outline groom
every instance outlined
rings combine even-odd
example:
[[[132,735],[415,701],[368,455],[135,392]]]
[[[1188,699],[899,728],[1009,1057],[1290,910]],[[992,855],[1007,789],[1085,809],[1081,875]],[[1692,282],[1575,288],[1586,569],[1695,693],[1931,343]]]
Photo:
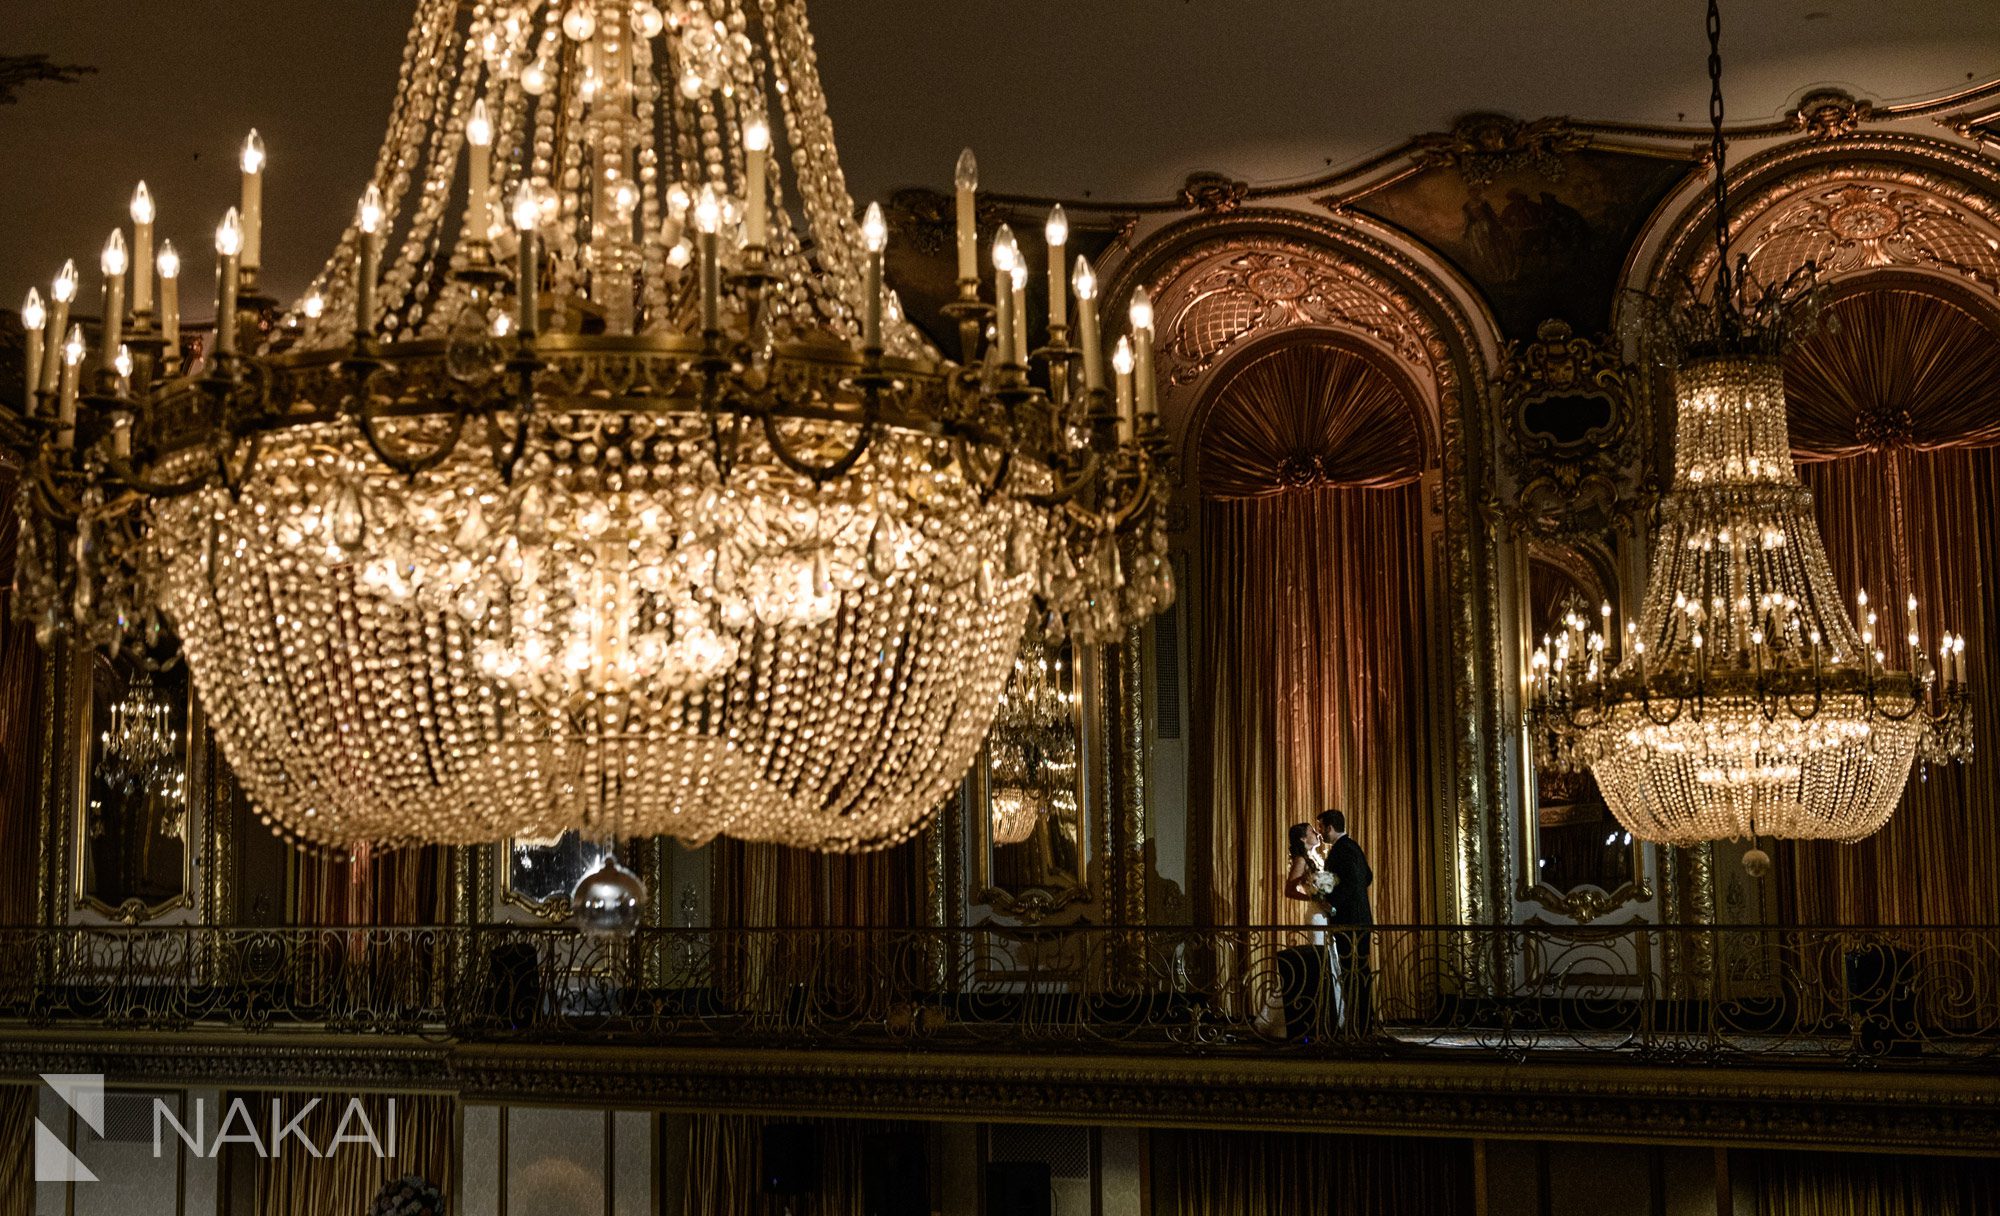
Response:
[[[1368,927],[1374,924],[1368,891],[1373,875],[1364,851],[1347,832],[1347,818],[1340,809],[1327,809],[1318,816],[1321,834],[1329,843],[1324,867],[1339,878],[1329,900],[1328,922],[1340,964],[1341,981],[1346,988],[1350,1033],[1364,1033],[1370,1028],[1372,1009],[1372,974],[1369,970],[1371,937]]]

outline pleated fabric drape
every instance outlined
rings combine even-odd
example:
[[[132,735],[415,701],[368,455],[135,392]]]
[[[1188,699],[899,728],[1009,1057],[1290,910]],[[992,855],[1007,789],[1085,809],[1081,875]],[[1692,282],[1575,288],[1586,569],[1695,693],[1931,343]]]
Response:
[[[1322,343],[1282,345],[1247,363],[1227,380],[1204,417],[1197,456],[1199,481],[1203,497],[1220,500],[1262,499],[1314,483],[1379,489],[1413,481],[1423,465],[1423,441],[1407,388],[1373,356],[1354,349]]]
[[[1301,923],[1310,907],[1283,897],[1288,827],[1333,806],[1347,812],[1350,832],[1368,853],[1376,878],[1370,894],[1378,922],[1407,924],[1425,921],[1432,911],[1429,847],[1433,828],[1424,740],[1427,639],[1422,571],[1423,505],[1417,486],[1383,490],[1320,488],[1250,502],[1204,503],[1202,577],[1210,591],[1204,640],[1211,799],[1210,916],[1217,925]]]
[[[39,1095],[38,1087],[18,1084],[0,1086],[0,1216],[33,1216],[35,1189],[31,1164],[35,1138],[33,1126]]]
[[[434,925],[449,920],[448,850],[434,845],[381,852],[360,849],[351,857],[305,853],[298,857],[294,922],[305,925],[362,926]]]
[[[1306,1216],[1318,1213],[1339,1213],[1343,1216],[1436,1216],[1473,1211],[1472,1150],[1467,1141],[1408,1137],[1345,1136],[1270,1132],[1175,1131],[1156,1131],[1155,1162],[1164,1164],[1173,1176],[1154,1184],[1171,1188],[1177,1216]]]
[[[810,1021],[819,1016],[864,1016],[894,999],[899,985],[906,982],[916,944],[897,932],[923,923],[923,858],[916,840],[869,853],[837,854],[723,839],[716,841],[710,919],[719,928],[775,931],[726,935],[712,954],[719,985],[729,999],[746,1008]],[[810,934],[785,931],[814,929]]]
[[[812,1216],[865,1216],[864,1162],[868,1136],[882,1132],[914,1130],[918,1125],[901,1122],[790,1118],[698,1113],[690,1117],[687,1165],[683,1183],[684,1212],[706,1216],[775,1216],[786,1211],[810,1212]],[[763,1128],[774,1123],[804,1124],[813,1127],[819,1150],[818,1188],[806,1205],[762,1192],[761,1177]]]
[[[1839,325],[1803,344],[1787,363],[1787,393],[1802,481],[1814,492],[1816,513],[1834,575],[1846,593],[1869,589],[1893,657],[1905,657],[1906,595],[1918,596],[1917,629],[1928,651],[1946,628],[1965,634],[1974,708],[1974,763],[1917,770],[1888,826],[1860,843],[1785,842],[1776,853],[1781,916],[1793,924],[1991,924],[2000,908],[2000,628],[2000,336],[1953,302],[1915,290],[1878,290],[1840,300],[1832,308]]]
[[[381,1159],[371,1147],[349,1143],[319,1158],[290,1141],[285,1152],[258,1159],[255,1216],[364,1216],[385,1182],[417,1174],[441,1189],[448,1209],[456,1210],[457,1181],[453,1167],[457,1116],[457,1099],[446,1095],[395,1094],[395,1156]],[[266,1128],[272,1100],[280,1101],[287,1121],[315,1097],[321,1103],[306,1114],[302,1126],[314,1145],[324,1148],[333,1141],[355,1095],[329,1093],[245,1094],[246,1107],[261,1129]],[[387,1148],[389,1095],[373,1094],[358,1097],[378,1140]],[[359,1120],[347,1124],[346,1135],[361,1135]]]
[[[2000,1213],[2000,1161],[1988,1159],[1898,1156],[1863,1153],[1831,1153],[1775,1150],[1733,1153],[1732,1172],[1748,1176],[1754,1205],[1745,1216],[1995,1216]]]
[[[1197,896],[1209,924],[1300,924],[1311,908],[1283,897],[1287,828],[1333,806],[1347,811],[1350,832],[1368,853],[1376,876],[1371,895],[1378,922],[1411,924],[1431,917],[1433,814],[1425,736],[1429,613],[1424,590],[1423,440],[1411,394],[1367,356],[1332,345],[1280,346],[1249,364],[1219,391],[1200,433],[1202,634],[1197,705],[1208,720],[1197,736],[1198,783],[1208,790],[1206,830],[1198,830]]]
[[[907,928],[921,923],[923,858],[915,840],[870,853],[837,854],[720,838],[713,846],[717,851],[710,915],[716,926],[738,928]]]

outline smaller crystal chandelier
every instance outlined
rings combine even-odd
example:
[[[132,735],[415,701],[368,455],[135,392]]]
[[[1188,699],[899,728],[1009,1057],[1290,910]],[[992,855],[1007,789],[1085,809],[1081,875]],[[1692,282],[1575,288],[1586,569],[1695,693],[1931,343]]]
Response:
[[[110,707],[108,724],[99,734],[100,753],[94,774],[108,789],[125,798],[158,798],[168,811],[159,821],[164,834],[178,835],[185,798],[185,767],[179,762],[182,735],[173,722],[172,709],[147,671],[135,675],[122,695]]]
[[[991,829],[994,844],[1019,844],[1029,840],[1044,819],[1072,820],[1077,809],[1079,753],[1073,664],[1061,653],[1052,650],[1039,629],[1031,629],[1021,648],[989,738]]]
[[[1894,811],[1914,762],[1969,759],[1972,743],[1963,636],[1942,634],[1934,657],[1922,647],[1914,595],[1905,600],[1907,669],[1893,666],[1888,652],[1890,627],[1863,590],[1854,597],[1860,624],[1845,612],[1813,517],[1811,493],[1796,478],[1790,451],[1780,354],[1787,335],[1812,322],[1818,306],[1814,267],[1771,289],[1750,283],[1746,266],[1729,267],[1717,8],[1709,8],[1718,265],[1714,300],[1686,302],[1664,319],[1673,345],[1685,356],[1675,376],[1678,411],[1674,481],[1662,504],[1641,616],[1618,637],[1607,602],[1595,622],[1572,610],[1561,632],[1543,638],[1529,661],[1529,692],[1537,762],[1561,772],[1590,768],[1615,818],[1641,840],[1678,844],[1759,836],[1857,840],[1881,829]],[[1754,848],[1746,863],[1755,873],[1769,862]]]

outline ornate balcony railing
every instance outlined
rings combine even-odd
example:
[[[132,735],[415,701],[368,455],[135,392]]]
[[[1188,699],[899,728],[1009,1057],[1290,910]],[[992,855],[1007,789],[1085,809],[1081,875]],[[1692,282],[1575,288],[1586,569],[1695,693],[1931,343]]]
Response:
[[[1118,928],[882,930],[658,929],[606,940],[549,928],[72,928],[0,928],[0,1023],[73,1032],[100,1029],[307,1031],[424,1036],[447,1040],[856,1047],[1356,1056],[1434,1053],[1511,1058],[1571,1054],[1671,1061],[1848,1062],[1883,1057],[1929,1066],[1993,1070],[2000,1061],[2000,928],[1524,927],[1378,926],[1351,950],[1299,928]]]

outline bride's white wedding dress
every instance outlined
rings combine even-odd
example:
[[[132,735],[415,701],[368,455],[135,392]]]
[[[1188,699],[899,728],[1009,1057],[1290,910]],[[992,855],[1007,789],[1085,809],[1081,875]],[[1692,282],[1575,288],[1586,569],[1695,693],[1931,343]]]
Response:
[[[1346,1024],[1343,986],[1341,982],[1341,961],[1335,948],[1324,928],[1316,928],[1313,934],[1313,944],[1324,954],[1327,971],[1327,999],[1330,1004],[1329,1025],[1334,1028],[1344,1028]],[[1319,851],[1308,851],[1308,862],[1311,873],[1316,874],[1324,868],[1324,847]],[[1328,914],[1324,907],[1316,907],[1310,918],[1310,924],[1321,927],[1329,925]]]

